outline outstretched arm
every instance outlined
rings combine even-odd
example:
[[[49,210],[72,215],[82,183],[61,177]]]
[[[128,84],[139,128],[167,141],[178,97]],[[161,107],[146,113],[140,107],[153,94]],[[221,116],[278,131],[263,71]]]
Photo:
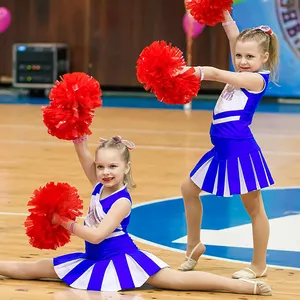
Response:
[[[121,198],[116,202],[115,202],[101,222],[97,228],[89,227],[78,223],[74,223],[74,221],[70,220],[61,222],[61,225],[69,231],[71,226],[73,234],[80,238],[93,244],[98,244],[110,235],[119,225],[125,217],[127,217],[130,212],[131,208],[131,203],[127,200],[129,199]],[[56,223],[55,220],[51,223]],[[60,218],[56,216],[56,218]]]
[[[195,71],[195,75],[203,80],[214,81],[229,84],[236,87],[244,88],[250,91],[257,92],[261,92],[264,87],[265,83],[263,77],[257,73],[253,72],[235,72],[227,71],[212,67],[207,66],[203,67],[194,67]]]
[[[264,88],[265,82],[262,76],[257,73],[253,72],[234,72],[222,70],[217,68],[213,67],[206,66],[202,67],[199,66],[195,67],[186,66],[181,69],[180,72],[181,73],[185,72],[191,68],[195,69],[195,75],[201,80],[214,81],[232,85],[236,87],[244,88],[250,91],[256,92],[260,92]]]
[[[81,165],[88,179],[91,183],[94,187],[95,186],[97,182],[96,169],[95,163],[93,158],[90,153],[87,146],[87,137],[85,136],[83,137],[78,139],[74,141],[74,147]]]
[[[235,48],[237,39],[239,35],[239,30],[232,18],[229,12],[227,10],[223,12],[224,17],[223,26],[224,29],[229,41],[231,56],[233,65],[234,65],[234,69],[236,70],[236,66],[234,64],[235,55]]]

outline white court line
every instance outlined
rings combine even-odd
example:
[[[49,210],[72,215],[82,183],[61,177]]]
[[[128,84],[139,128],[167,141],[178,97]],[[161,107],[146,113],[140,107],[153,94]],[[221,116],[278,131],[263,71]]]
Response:
[[[152,203],[157,203],[162,202],[171,201],[175,200],[179,198],[182,199],[182,195],[178,195],[178,196],[153,200],[148,201],[132,205],[132,209],[139,207],[154,204]],[[283,186],[273,187],[271,186],[263,189],[264,191],[271,190],[285,190],[296,189],[300,189],[300,186]],[[210,195],[212,194],[208,193],[207,193],[203,191],[201,194],[201,196]]]
[[[0,212],[0,215],[15,216],[29,216],[29,213],[24,213],[8,212]],[[83,219],[85,217],[78,217],[79,219]]]
[[[186,147],[165,146],[145,145],[139,145],[141,146],[136,146],[136,149],[158,150],[179,151],[202,152],[206,152],[210,150],[212,148],[208,148]],[[45,146],[43,145],[52,146],[56,146],[67,147],[74,146],[69,142],[65,141],[57,142],[48,142],[38,141],[18,140],[0,140],[0,143],[6,144],[33,145],[38,145]],[[264,150],[263,153],[268,155],[283,156],[300,156],[300,152],[272,151]],[[90,147],[91,146],[97,147],[100,144],[93,143],[89,143]]]
[[[103,128],[105,129],[97,128],[93,128],[93,132],[109,132],[113,131],[118,132],[134,133],[138,134],[167,135],[175,135],[198,136],[205,136],[209,137],[209,132],[203,132],[199,131],[199,132],[179,130],[145,130],[137,129],[115,128]],[[270,132],[271,133],[255,133],[254,131],[254,135],[258,137],[263,137],[287,139],[300,139],[300,135],[298,133],[292,134],[290,132],[278,134]],[[26,129],[31,129],[47,131],[47,127],[38,125],[18,124],[0,124],[0,128]]]
[[[27,216],[30,214],[28,213],[23,213],[9,212],[0,212],[0,215],[4,215],[15,216]]]

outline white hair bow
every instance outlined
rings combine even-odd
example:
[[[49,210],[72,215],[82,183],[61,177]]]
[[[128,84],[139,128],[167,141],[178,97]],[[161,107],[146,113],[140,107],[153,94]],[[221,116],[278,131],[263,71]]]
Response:
[[[273,33],[272,29],[268,26],[266,25],[262,25],[260,26],[254,27],[254,29],[258,29],[270,35],[274,34]]]

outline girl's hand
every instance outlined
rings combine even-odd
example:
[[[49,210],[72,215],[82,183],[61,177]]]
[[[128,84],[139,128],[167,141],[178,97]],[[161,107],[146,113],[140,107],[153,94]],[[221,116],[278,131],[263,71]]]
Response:
[[[224,21],[229,21],[227,20],[232,19],[231,15],[228,10],[225,10],[223,11]]]
[[[51,221],[52,225],[61,225],[62,221],[62,220],[58,214],[57,213],[53,213],[52,219]]]

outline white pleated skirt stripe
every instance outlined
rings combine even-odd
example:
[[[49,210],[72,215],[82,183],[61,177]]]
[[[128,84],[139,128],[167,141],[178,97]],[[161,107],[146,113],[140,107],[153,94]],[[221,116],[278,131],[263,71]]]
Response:
[[[261,189],[269,186],[274,183],[274,181],[262,154],[260,151],[244,154],[239,157],[230,157],[225,160],[218,159],[214,149],[204,155],[192,171],[190,175],[191,180],[202,190],[215,195],[226,197],[236,194],[245,194],[251,191]]]

